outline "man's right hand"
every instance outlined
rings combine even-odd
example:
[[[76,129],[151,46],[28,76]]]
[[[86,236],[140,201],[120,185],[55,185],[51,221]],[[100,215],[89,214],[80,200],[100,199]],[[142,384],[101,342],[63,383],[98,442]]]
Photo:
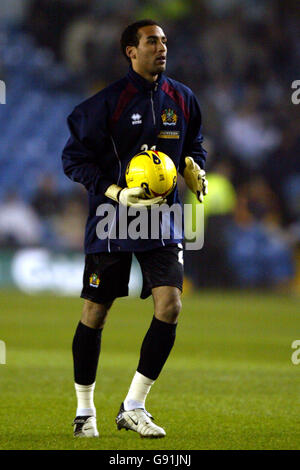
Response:
[[[167,201],[161,196],[149,199],[145,199],[145,193],[144,189],[140,187],[130,188],[122,188],[114,184],[107,188],[105,195],[115,201],[120,203],[125,206],[144,207],[148,207],[156,204],[160,205]]]

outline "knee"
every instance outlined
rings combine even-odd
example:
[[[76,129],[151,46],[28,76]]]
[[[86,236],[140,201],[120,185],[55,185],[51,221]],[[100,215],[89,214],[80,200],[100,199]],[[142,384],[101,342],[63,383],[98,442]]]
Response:
[[[92,302],[88,300],[85,300],[83,308],[81,320],[83,324],[92,328],[103,328],[105,324],[106,318],[109,310],[113,302],[103,304],[99,304]]]
[[[178,317],[182,306],[181,301],[179,297],[175,297],[175,298],[170,299],[167,301],[162,302],[156,307],[155,314],[156,318],[167,323],[168,323],[172,324],[177,323]]]

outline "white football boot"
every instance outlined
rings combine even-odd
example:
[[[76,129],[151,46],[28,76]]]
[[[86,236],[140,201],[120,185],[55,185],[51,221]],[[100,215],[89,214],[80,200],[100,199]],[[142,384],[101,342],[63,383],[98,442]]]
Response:
[[[93,416],[77,416],[74,421],[73,423],[74,429],[74,437],[99,437],[99,433],[97,429],[97,425],[96,418]]]
[[[123,402],[116,418],[116,422],[118,430],[124,429],[129,430],[135,431],[143,438],[160,438],[165,437],[166,433],[163,428],[160,427],[153,423],[154,418],[145,409],[139,408],[129,411],[125,411]]]

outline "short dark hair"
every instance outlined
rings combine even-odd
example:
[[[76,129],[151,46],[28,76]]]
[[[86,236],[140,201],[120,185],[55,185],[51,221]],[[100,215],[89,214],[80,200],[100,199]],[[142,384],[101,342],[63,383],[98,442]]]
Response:
[[[123,32],[120,40],[122,52],[128,62],[131,63],[131,59],[127,56],[126,51],[126,47],[129,46],[133,46],[137,47],[139,43],[140,38],[138,34],[138,30],[143,27],[148,26],[157,25],[155,26],[160,26],[156,21],[149,19],[143,19],[127,26]]]

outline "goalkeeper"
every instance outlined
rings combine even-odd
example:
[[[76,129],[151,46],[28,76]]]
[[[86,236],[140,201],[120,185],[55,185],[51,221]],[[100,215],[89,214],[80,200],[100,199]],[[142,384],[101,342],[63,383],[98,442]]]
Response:
[[[167,39],[161,27],[153,20],[142,20],[127,27],[121,37],[122,52],[130,64],[127,75],[77,106],[68,118],[70,135],[62,154],[64,172],[73,181],[81,183],[86,187],[89,197],[89,213],[86,225],[85,240],[85,264],[81,296],[84,300],[82,315],[74,336],[72,347],[77,408],[74,424],[74,436],[98,437],[95,408],[93,398],[103,329],[108,312],[116,298],[128,295],[128,285],[133,252],[141,267],[143,278],[141,299],[152,295],[154,304],[154,316],[142,343],[137,369],[116,418],[117,429],[129,429],[138,433],[142,437],[157,438],[166,436],[165,430],[153,422],[152,416],[146,411],[145,404],[146,397],[162,369],[174,344],[178,318],[181,308],[181,296],[183,277],[182,238],[174,238],[171,226],[171,237],[164,239],[162,226],[159,239],[140,239],[98,238],[96,228],[101,218],[97,214],[98,205],[111,203],[116,209],[116,217],[111,223],[110,229],[119,224],[119,205],[138,207],[164,203],[163,198],[145,199],[142,188],[126,189],[125,172],[127,164],[133,156],[145,149],[156,149],[170,156],[179,172],[183,175],[187,184],[201,203],[207,190],[204,168],[206,153],[202,146],[201,115],[198,103],[192,91],[182,84],[164,75],[167,57]],[[167,198],[167,204],[179,203],[177,186]]]

